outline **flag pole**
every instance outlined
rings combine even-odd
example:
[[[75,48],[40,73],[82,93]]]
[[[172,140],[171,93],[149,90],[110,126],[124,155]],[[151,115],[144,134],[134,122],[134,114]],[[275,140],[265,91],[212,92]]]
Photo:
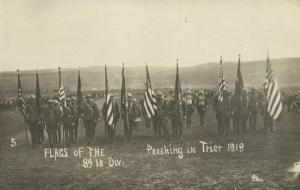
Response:
[[[108,88],[107,90],[108,87],[107,74],[107,68],[105,63],[105,102],[106,106],[108,106],[107,103]],[[107,139],[107,118],[106,115],[104,119],[105,123],[105,128],[104,126],[105,130],[105,139]]]
[[[27,145],[29,144],[29,142],[27,130],[27,122],[25,117],[26,117],[23,112],[21,112],[23,116],[24,122],[25,133]],[[18,83],[18,97],[19,99],[19,88],[21,88],[20,76],[19,71],[21,70],[17,69]],[[18,104],[19,104],[19,100],[18,99]]]

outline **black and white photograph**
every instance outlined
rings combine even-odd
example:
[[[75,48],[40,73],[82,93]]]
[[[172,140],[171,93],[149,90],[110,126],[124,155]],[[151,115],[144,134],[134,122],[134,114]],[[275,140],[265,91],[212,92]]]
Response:
[[[0,0],[0,190],[295,190],[300,188],[300,0],[292,0],[109,0]]]

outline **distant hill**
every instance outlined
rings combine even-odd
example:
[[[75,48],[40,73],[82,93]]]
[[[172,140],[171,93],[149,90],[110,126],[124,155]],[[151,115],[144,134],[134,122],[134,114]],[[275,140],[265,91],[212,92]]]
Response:
[[[189,67],[180,67],[180,73],[182,88],[216,88],[219,78],[219,63],[215,62]],[[284,58],[282,59],[275,59],[271,60],[273,68],[276,74],[280,87],[296,87],[300,86],[300,58]],[[264,81],[266,60],[258,60],[260,61],[241,62],[241,69],[245,85],[250,86],[261,86]],[[104,90],[104,66],[94,66],[92,67],[81,68],[82,90]],[[154,87],[169,87],[173,89],[175,80],[175,67],[153,67],[149,65],[150,76]],[[133,89],[140,88],[144,88],[145,80],[145,70],[144,65],[140,67],[126,67],[126,73],[127,87]],[[39,70],[40,83],[42,92],[51,92],[58,87],[58,74],[56,69],[52,69],[48,70]],[[16,72],[0,72],[0,90],[1,94],[16,94],[17,82]],[[72,91],[76,91],[77,81],[77,68],[75,69],[62,69],[62,81],[67,92]],[[25,94],[30,94],[34,93],[35,85],[35,70],[30,71],[25,71],[21,73],[22,85]],[[109,66],[108,70],[110,89],[120,89],[121,85],[121,67],[113,66]],[[232,62],[224,62],[224,74],[227,85],[234,85],[236,73],[237,64]]]

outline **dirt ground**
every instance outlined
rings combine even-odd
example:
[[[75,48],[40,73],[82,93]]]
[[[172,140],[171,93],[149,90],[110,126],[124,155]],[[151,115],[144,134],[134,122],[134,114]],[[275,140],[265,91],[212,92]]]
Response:
[[[46,145],[40,145],[33,149],[30,145],[27,145],[24,130],[24,123],[18,110],[6,112],[0,112],[0,190],[9,189],[95,189],[184,189],[238,189],[300,189],[300,178],[294,177],[295,173],[287,171],[300,159],[300,124],[299,113],[285,113],[281,121],[275,123],[276,133],[268,133],[264,132],[260,115],[257,130],[249,130],[247,135],[236,135],[232,132],[227,138],[216,134],[216,120],[212,111],[208,110],[205,127],[200,128],[200,124],[197,112],[193,114],[192,128],[184,128],[184,138],[180,140],[174,138],[169,141],[163,138],[154,138],[152,128],[146,128],[142,123],[134,133],[134,138],[132,142],[126,142],[123,137],[123,128],[120,122],[117,128],[117,138],[115,143],[111,144],[104,138],[103,121],[97,125],[95,142],[91,147],[104,149],[105,156],[100,158],[104,161],[103,167],[97,167],[95,162],[96,158],[92,157],[93,164],[91,168],[83,168],[83,158],[90,158],[84,140],[84,128],[79,125],[79,142],[67,148],[68,157],[55,159],[44,156]],[[183,147],[184,152],[182,160],[176,155],[154,155],[147,152],[147,145],[154,147],[171,147]],[[205,141],[224,146],[224,151],[212,153],[202,152],[202,147],[199,141]],[[244,143],[244,151],[229,152],[225,151],[228,143]],[[121,166],[109,166],[109,157],[121,160]],[[77,151],[80,146],[85,150],[81,159],[76,157],[72,154]],[[187,154],[186,149],[191,146],[195,147],[196,154]],[[264,180],[260,182],[251,180],[253,174]],[[11,147],[11,138],[16,138],[17,147]],[[64,144],[56,146],[64,149]],[[171,127],[169,122],[169,132]]]

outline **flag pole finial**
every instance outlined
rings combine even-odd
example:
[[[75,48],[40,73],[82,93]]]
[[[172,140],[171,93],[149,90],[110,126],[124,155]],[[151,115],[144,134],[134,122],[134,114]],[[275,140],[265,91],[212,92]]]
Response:
[[[16,72],[19,73],[20,71],[18,68]]]

